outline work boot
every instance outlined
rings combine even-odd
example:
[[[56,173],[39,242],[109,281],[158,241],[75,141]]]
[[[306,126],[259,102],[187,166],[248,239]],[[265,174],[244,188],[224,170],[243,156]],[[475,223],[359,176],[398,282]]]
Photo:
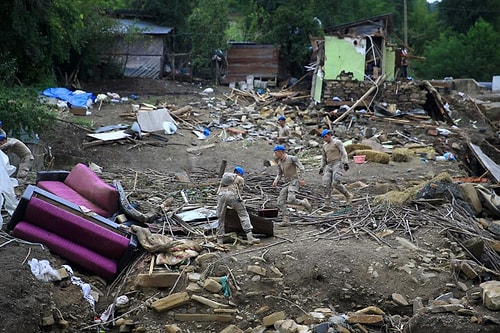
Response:
[[[312,212],[312,206],[308,200],[309,199],[303,199],[302,204],[310,214],[311,210]]]
[[[351,205],[352,203],[353,196],[352,193],[348,192],[347,193],[345,196],[346,202],[347,205]]]
[[[282,220],[282,222],[280,223],[275,224],[279,227],[288,227],[290,226],[290,222],[289,217],[288,215],[283,215]]]
[[[255,244],[260,243],[260,239],[254,237],[252,233],[253,232],[249,232],[245,235],[247,235],[247,241],[251,244]]]

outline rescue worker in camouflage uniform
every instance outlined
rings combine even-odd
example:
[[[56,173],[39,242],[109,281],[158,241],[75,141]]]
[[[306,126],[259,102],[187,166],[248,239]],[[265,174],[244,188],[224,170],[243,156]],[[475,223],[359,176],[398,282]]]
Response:
[[[250,218],[240,194],[244,185],[244,170],[242,167],[236,166],[233,173],[227,172],[223,174],[221,181],[217,194],[218,194],[217,209],[218,225],[216,231],[217,244],[222,245],[225,232],[225,220],[227,207],[229,206],[235,210],[239,218],[242,228],[246,234],[247,240],[250,244],[255,244],[260,242],[260,240],[254,237],[252,232],[253,227],[250,221]]]
[[[33,165],[34,157],[31,152],[29,148],[21,141],[15,138],[8,138],[4,135],[0,133],[0,149],[6,153],[12,153],[18,156],[20,159],[16,176],[20,185],[24,184],[29,171]]]
[[[277,121],[278,123],[278,135],[275,140],[279,143],[286,143],[290,137],[291,136],[291,132],[290,128],[286,125],[286,117],[282,115],[280,116],[279,116]]]
[[[305,168],[296,156],[289,155],[287,154],[283,145],[276,145],[274,148],[275,159],[277,163],[277,174],[271,186],[277,186],[278,182],[283,178],[286,182],[279,194],[277,201],[278,208],[282,213],[282,223],[278,226],[289,226],[290,222],[289,213],[286,206],[288,204],[300,205],[306,208],[310,212],[312,207],[307,198],[300,200],[295,197],[300,187],[305,185],[304,177]]]
[[[322,149],[322,154],[321,167],[318,174],[322,175],[322,180],[325,197],[325,206],[329,207],[331,204],[331,194],[333,187],[345,196],[346,202],[348,205],[352,203],[353,196],[341,182],[345,171],[349,170],[348,161],[348,155],[342,142],[336,138],[332,137],[332,132],[328,129],[324,129],[321,134],[324,141]]]

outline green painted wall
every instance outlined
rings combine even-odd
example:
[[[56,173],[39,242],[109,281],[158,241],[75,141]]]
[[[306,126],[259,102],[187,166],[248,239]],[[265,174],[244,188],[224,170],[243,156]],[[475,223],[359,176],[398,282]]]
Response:
[[[353,78],[359,80],[364,80],[365,62],[365,43],[364,38],[350,38],[338,39],[337,37],[329,36],[325,36],[325,80],[335,80],[341,72],[342,70],[353,73]],[[356,40],[357,45],[354,44]]]
[[[383,53],[384,55],[384,66],[383,71],[386,75],[386,80],[393,80],[395,75],[395,52],[392,48],[384,47]]]

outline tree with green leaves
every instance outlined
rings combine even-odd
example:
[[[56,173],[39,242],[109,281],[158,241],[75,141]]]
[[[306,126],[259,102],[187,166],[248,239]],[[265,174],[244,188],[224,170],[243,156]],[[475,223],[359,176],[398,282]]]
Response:
[[[102,7],[103,1],[97,0],[84,1],[78,0],[35,1],[23,0],[5,0],[0,3],[0,26],[2,33],[0,37],[0,59],[5,58],[6,54],[14,60],[13,66],[17,83],[29,84],[45,81],[54,81],[58,75],[60,80],[65,77],[75,77],[81,68],[88,68],[93,62],[97,63],[97,52],[98,44],[96,40],[110,24],[103,15]],[[12,84],[12,82],[4,82],[4,84]]]
[[[426,0],[414,0],[410,5],[408,12],[408,47],[412,49],[414,55],[421,55],[427,41],[435,39],[439,37],[441,26],[440,21],[439,23],[437,12],[429,12],[429,5]]]
[[[491,81],[493,75],[497,74],[497,70],[500,66],[500,52],[497,46],[500,42],[500,37],[494,30],[491,24],[480,19],[465,34],[449,31],[442,33],[438,39],[429,42],[425,48],[424,55],[426,59],[425,63],[419,64],[415,64],[415,71],[419,77],[431,79],[443,79],[444,77],[463,78],[473,78],[479,81]]]
[[[450,27],[454,31],[462,33],[466,32],[480,19],[490,23],[496,31],[500,31],[500,1],[496,0],[484,0],[480,1],[472,0],[443,0],[438,4],[439,14],[441,19],[446,27]]]
[[[190,34],[192,43],[191,56],[193,66],[197,71],[209,69],[212,61],[212,57],[218,49],[225,50],[227,46],[226,30],[229,26],[227,1],[221,0],[198,0],[197,4],[188,18],[188,30]]]

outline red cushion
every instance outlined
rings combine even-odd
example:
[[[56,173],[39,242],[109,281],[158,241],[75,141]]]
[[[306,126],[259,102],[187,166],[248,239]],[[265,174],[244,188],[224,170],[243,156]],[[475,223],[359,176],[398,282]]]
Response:
[[[28,222],[19,221],[13,231],[13,236],[32,242],[42,243],[48,247],[53,252],[68,260],[77,264],[84,268],[89,270],[106,279],[112,280],[117,273],[117,261],[113,260],[94,252],[83,246],[79,245],[46,230],[38,227]]]
[[[114,212],[110,212],[103,208],[95,204],[84,197],[73,189],[62,182],[56,181],[41,181],[37,183],[37,186],[43,189],[56,195],[61,198],[65,199],[79,206],[82,206],[102,216],[107,218],[112,216]]]
[[[80,244],[94,252],[112,259],[120,259],[130,243],[128,238],[85,219],[61,208],[35,197],[31,197],[25,211],[23,220],[31,223],[37,226],[77,244]]]
[[[82,163],[78,163],[73,168],[66,178],[63,183],[56,181],[40,181],[36,184],[41,188],[78,205],[84,206],[102,216],[107,217],[111,217],[119,208],[119,194],[117,189],[106,183],[88,167]]]

